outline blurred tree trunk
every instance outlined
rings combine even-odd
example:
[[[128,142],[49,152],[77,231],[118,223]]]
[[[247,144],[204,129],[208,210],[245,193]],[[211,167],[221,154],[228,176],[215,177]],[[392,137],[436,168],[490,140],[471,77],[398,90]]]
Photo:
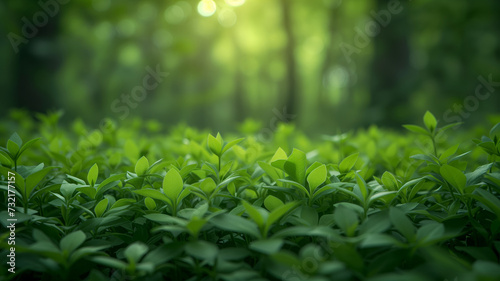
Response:
[[[339,117],[348,116],[352,111],[352,87],[350,83],[350,73],[349,64],[343,59],[338,59],[338,55],[334,52],[338,50],[339,42],[335,40],[337,35],[340,31],[342,25],[341,10],[341,4],[338,2],[334,3],[330,3],[327,10],[328,26],[327,30],[328,40],[325,49],[325,58],[322,67],[320,80],[319,80],[321,92],[317,102],[317,107],[319,110],[318,122],[323,123],[322,127],[327,127],[333,124],[335,127],[350,126],[349,120],[343,120],[337,121]],[[342,92],[340,102],[334,105],[331,100],[331,87],[337,85],[330,85],[329,76],[335,65],[339,66],[346,72],[347,80],[341,89]]]
[[[28,47],[21,47],[16,55],[17,56],[16,65],[17,70],[16,72],[14,85],[15,99],[14,108],[23,108],[35,112],[44,112],[49,108],[50,100],[50,96],[46,95],[44,97],[44,88],[47,81],[40,79],[39,74],[42,69],[39,68],[44,68],[42,61],[32,54],[32,50]]]
[[[380,30],[379,34],[372,38],[374,50],[370,80],[370,99],[366,116],[367,118],[367,123],[399,127],[402,121],[407,120],[409,111],[407,110],[408,102],[411,92],[411,85],[409,85],[409,73],[410,69],[409,60],[410,53],[409,46],[409,38],[411,35],[411,29],[408,20],[410,7],[406,4],[401,4],[402,11],[396,14],[391,13],[391,17],[385,27],[379,24]],[[376,0],[376,6],[374,12],[388,11],[388,2],[384,0]]]
[[[322,76],[320,80],[319,78],[321,92],[317,101],[317,105],[321,110],[322,114],[324,110],[327,110],[326,112],[332,112],[327,109],[332,106],[328,102],[328,97],[329,91],[325,79],[328,75],[334,61],[333,48],[334,50],[333,38],[336,31],[337,18],[338,12],[337,14],[338,8],[333,5],[330,5],[327,10],[328,26],[327,31],[328,39],[328,43],[325,47],[325,57],[323,61],[322,70],[321,69]]]
[[[290,0],[281,0],[280,2],[281,4],[283,24],[286,36],[285,59],[286,73],[286,77],[284,90],[285,94],[285,102],[286,112],[291,115],[296,115],[298,110],[297,106],[298,102],[298,77],[296,67],[296,61],[294,56],[296,45],[293,33],[292,24],[291,13],[291,9],[292,9]],[[288,122],[292,120],[286,120]]]
[[[214,76],[216,72],[211,69],[211,61],[205,52],[199,51],[196,57],[191,60],[192,66],[191,66],[196,72],[198,77],[202,77],[198,80],[199,85],[198,89],[201,89],[199,94],[200,96],[196,107],[195,122],[197,124],[202,128],[214,128],[214,116],[213,111],[217,109],[217,105],[211,101],[211,96],[214,95],[214,87],[216,80]],[[214,45],[214,37],[209,37],[207,36],[200,39],[200,46],[207,46],[205,51],[210,54]]]
[[[245,90],[243,82],[241,59],[243,56],[240,44],[239,45],[238,39],[235,32],[235,29],[231,29],[231,35],[230,33],[233,44],[235,52],[235,58],[236,56],[234,67],[234,106],[235,122],[243,122],[246,116],[245,99]]]
[[[40,6],[35,2],[31,2],[21,6],[15,5],[12,0],[7,5],[11,15],[10,20],[20,28],[8,31],[28,40],[16,46],[17,54],[14,49],[8,50],[13,52],[15,66],[13,86],[14,91],[13,104],[15,108],[22,108],[32,111],[45,113],[48,109],[57,109],[57,101],[54,101],[54,96],[53,92],[55,91],[54,74],[60,63],[59,53],[55,42],[60,28],[60,17],[59,13],[52,17],[48,17],[47,25],[37,26],[33,23],[33,16],[36,12],[40,12]],[[33,37],[28,39],[22,33],[22,29],[25,22],[20,20],[25,17],[35,29]]]

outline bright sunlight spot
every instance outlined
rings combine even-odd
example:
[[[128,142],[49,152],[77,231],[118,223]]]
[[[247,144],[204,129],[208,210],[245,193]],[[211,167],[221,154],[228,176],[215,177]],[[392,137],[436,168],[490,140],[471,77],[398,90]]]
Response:
[[[215,2],[212,0],[203,0],[199,2],[198,7],[198,13],[203,16],[206,17],[212,16],[216,11],[217,8]]]

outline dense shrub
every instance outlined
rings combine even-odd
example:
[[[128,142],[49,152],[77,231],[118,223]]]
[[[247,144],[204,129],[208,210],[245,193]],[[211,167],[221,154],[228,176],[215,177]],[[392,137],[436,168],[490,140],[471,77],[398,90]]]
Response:
[[[2,257],[7,257],[15,246],[15,273],[9,273],[10,264],[3,262],[1,275],[10,280],[375,280],[499,280],[500,228],[500,178],[498,158],[500,154],[500,124],[495,125],[483,138],[461,144],[466,133],[451,129],[459,124],[440,126],[431,113],[424,115],[424,126],[404,125],[411,132],[403,134],[371,127],[367,130],[324,137],[322,141],[314,141],[295,131],[292,125],[281,125],[265,138],[259,137],[258,128],[251,121],[242,125],[240,134],[244,139],[213,135],[182,125],[175,128],[167,135],[160,134],[158,122],[134,122],[120,129],[111,120],[97,130],[89,131],[82,122],[74,122],[71,132],[57,127],[58,114],[40,116],[42,122],[35,127],[26,117],[16,128],[21,134],[14,133],[0,150],[1,171],[0,222],[7,227],[11,225],[9,218],[15,218],[15,245],[9,244],[12,227],[2,229]],[[29,140],[30,134],[42,137]]]

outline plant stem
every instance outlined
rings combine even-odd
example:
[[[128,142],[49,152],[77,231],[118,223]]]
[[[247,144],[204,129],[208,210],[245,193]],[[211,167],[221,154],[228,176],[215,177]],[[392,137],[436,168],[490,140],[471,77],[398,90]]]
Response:
[[[220,174],[221,170],[221,159],[222,155],[218,156],[218,181],[220,184],[221,176],[221,172]]]
[[[471,208],[471,201],[470,199],[465,202],[467,207],[468,214],[470,219],[473,219],[473,216]]]
[[[452,187],[450,187],[450,185],[446,183],[445,183],[454,201],[455,199],[456,201],[456,198],[453,191]]]
[[[434,154],[437,158],[438,157],[437,150],[437,148],[435,140],[433,136],[431,136],[432,143],[434,152]]]

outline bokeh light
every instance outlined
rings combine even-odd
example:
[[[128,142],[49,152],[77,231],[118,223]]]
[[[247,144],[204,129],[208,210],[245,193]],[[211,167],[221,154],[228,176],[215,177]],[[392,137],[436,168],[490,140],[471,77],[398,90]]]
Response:
[[[221,25],[225,27],[231,27],[235,25],[237,21],[237,16],[235,12],[231,9],[224,8],[218,15],[218,20]]]
[[[339,65],[335,65],[337,66],[332,67],[329,71],[325,76],[323,82],[324,86],[329,89],[336,88],[342,88],[348,85],[349,81],[349,74],[345,68]]]
[[[186,17],[186,15],[182,7],[178,5],[173,5],[166,9],[164,15],[165,20],[169,23],[174,24],[178,24],[182,22]]]
[[[171,33],[164,29],[159,29],[154,32],[152,40],[154,45],[159,48],[167,47],[171,45],[173,41],[173,37],[171,34]]]
[[[99,41],[103,41],[110,40],[114,35],[114,31],[112,23],[111,25],[108,21],[104,21],[100,23],[95,27],[94,32],[96,37]]]
[[[140,7],[139,5],[138,12],[138,17],[142,20],[147,22],[148,21],[152,21],[156,19],[158,12],[158,11],[155,7],[155,6],[150,3],[142,3]]]
[[[118,57],[120,62],[125,65],[130,66],[137,64],[140,61],[141,57],[141,52],[137,45],[135,44],[130,43],[125,45],[120,49]]]
[[[125,36],[123,37],[128,37],[133,36],[137,28],[135,21],[129,18],[127,18],[122,20],[117,24],[117,29],[120,35]]]
[[[212,16],[216,11],[217,7],[214,1],[212,0],[204,0],[200,1],[197,8],[200,15],[206,17]]]
[[[496,36],[500,27],[491,11],[500,9],[500,0],[476,5],[474,1],[460,1],[455,5],[442,1],[438,4],[425,1],[408,5],[391,6],[376,0],[362,1],[329,0],[307,1],[185,0],[145,0],[139,1],[89,0],[85,1],[64,1],[57,16],[34,1],[15,1],[0,27],[5,40],[0,41],[0,73],[0,82],[5,99],[0,102],[0,114],[6,114],[10,108],[25,107],[36,112],[46,112],[48,108],[68,108],[65,118],[70,119],[79,115],[96,123],[111,111],[110,104],[123,89],[135,87],[147,66],[173,73],[154,91],[162,95],[152,95],[131,114],[152,117],[157,114],[173,123],[182,120],[199,127],[208,127],[212,123],[220,124],[220,130],[230,128],[247,117],[265,120],[272,114],[272,107],[286,104],[297,111],[301,126],[313,130],[311,124],[329,125],[327,119],[346,129],[373,122],[400,128],[399,120],[418,123],[426,110],[443,113],[452,110],[451,118],[464,118],[452,107],[455,103],[464,105],[465,98],[474,94],[480,75],[486,80],[500,81],[495,75],[499,64],[500,37]],[[497,114],[498,96],[492,95],[467,121],[471,124],[491,114]],[[103,111],[101,115],[89,115],[84,108],[98,104]],[[376,37],[373,30],[367,22],[375,23],[383,29]],[[48,26],[38,26],[42,13],[47,14]],[[75,98],[60,96],[76,88]],[[398,109],[400,101],[408,110]],[[437,94],[444,104],[435,102]],[[30,96],[21,100],[18,93]],[[126,81],[121,87],[115,80]],[[368,108],[367,114],[357,114]],[[214,114],[221,109],[225,114]],[[98,92],[103,98],[94,97]]]

